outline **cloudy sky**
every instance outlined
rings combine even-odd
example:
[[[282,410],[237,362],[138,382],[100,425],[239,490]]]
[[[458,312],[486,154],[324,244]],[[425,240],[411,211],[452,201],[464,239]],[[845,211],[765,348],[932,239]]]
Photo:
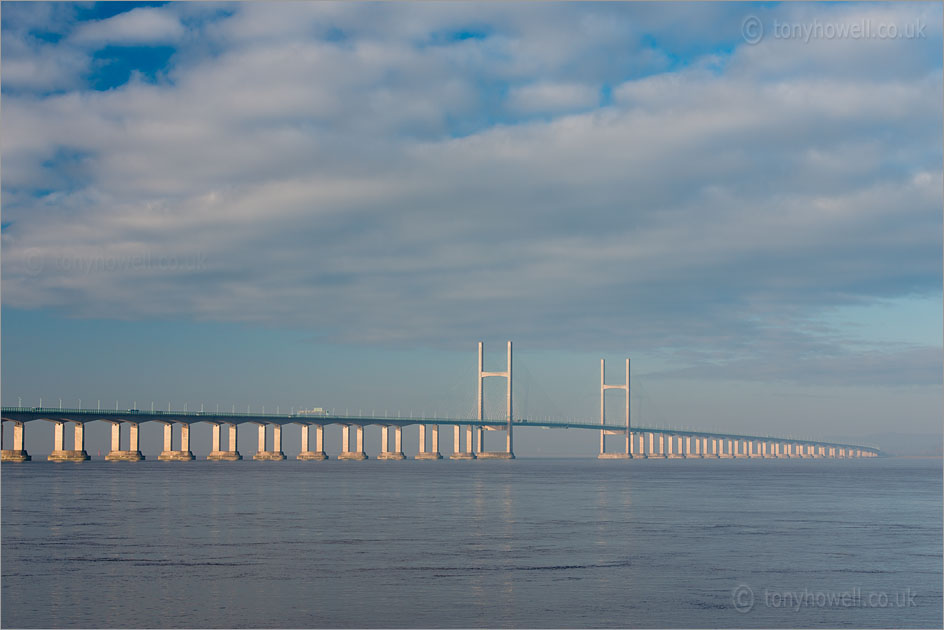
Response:
[[[2,4],[2,392],[4,404],[108,400],[130,405],[308,406],[468,415],[474,400],[475,342],[486,341],[487,369],[500,369],[505,339],[516,341],[518,416],[597,416],[598,358],[609,359],[608,379],[618,383],[622,358],[633,357],[633,408],[643,424],[810,436],[940,432],[942,407],[942,17],[940,4],[633,4],[33,3]],[[561,431],[566,437],[533,437],[550,451],[596,439]],[[499,416],[502,384],[495,382],[488,413]]]

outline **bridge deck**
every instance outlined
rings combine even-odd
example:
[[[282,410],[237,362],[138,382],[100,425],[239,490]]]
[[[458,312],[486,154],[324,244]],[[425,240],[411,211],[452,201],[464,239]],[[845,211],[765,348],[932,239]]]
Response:
[[[1,407],[0,414],[5,421],[26,422],[38,420],[80,422],[102,421],[182,423],[189,424],[203,422],[214,424],[274,424],[327,425],[331,424],[403,426],[416,425],[505,426],[505,421],[430,417],[405,417],[297,414],[227,413],[184,411],[101,410],[16,407]],[[722,439],[753,440],[844,448],[854,448],[877,453],[881,451],[875,447],[786,437],[710,432],[659,427],[631,426],[633,432],[659,433],[670,435]],[[513,428],[581,429],[590,430],[625,431],[625,425],[595,423],[587,421],[546,421],[521,418],[513,421]]]

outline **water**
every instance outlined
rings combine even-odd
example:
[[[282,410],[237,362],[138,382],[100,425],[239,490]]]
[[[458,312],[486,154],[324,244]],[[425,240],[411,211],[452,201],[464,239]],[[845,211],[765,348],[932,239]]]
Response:
[[[15,627],[942,627],[942,465],[940,460],[854,460],[850,461],[657,461],[531,460],[476,462],[254,462],[3,464],[2,473],[2,626]]]

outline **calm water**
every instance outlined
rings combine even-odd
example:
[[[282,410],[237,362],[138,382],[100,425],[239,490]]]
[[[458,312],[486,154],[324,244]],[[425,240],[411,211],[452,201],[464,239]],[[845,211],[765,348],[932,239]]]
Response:
[[[476,462],[255,462],[4,464],[2,470],[2,626],[7,627],[602,627],[942,627],[942,475],[941,460],[886,460],[862,461],[658,461],[532,460]]]

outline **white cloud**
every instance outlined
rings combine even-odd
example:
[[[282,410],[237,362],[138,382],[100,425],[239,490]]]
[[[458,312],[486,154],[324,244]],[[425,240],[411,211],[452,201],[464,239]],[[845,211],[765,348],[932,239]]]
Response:
[[[513,110],[526,113],[561,113],[588,109],[597,105],[600,99],[598,91],[591,86],[572,83],[555,83],[541,82],[513,88],[508,98],[508,107]]]
[[[940,62],[905,75],[841,71],[816,47],[796,53],[804,72],[788,72],[790,56],[771,67],[765,43],[735,50],[724,73],[694,62],[672,72],[661,68],[666,56],[641,45],[634,20],[608,21],[591,8],[561,47],[554,44],[584,8],[537,10],[488,5],[484,17],[463,7],[383,6],[383,17],[367,17],[359,6],[298,4],[279,8],[263,20],[256,5],[242,5],[205,28],[219,50],[209,56],[185,47],[167,85],[131,83],[103,93],[76,90],[44,97],[4,96],[4,193],[3,276],[5,305],[59,307],[78,315],[117,317],[167,316],[305,326],[336,339],[424,342],[498,333],[543,344],[602,344],[621,334],[634,348],[698,353],[733,347],[732,369],[797,346],[798,337],[781,335],[820,309],[868,298],[940,290]],[[613,83],[613,105],[598,110],[598,82],[608,78],[611,47],[622,38],[626,55],[647,60]],[[199,265],[124,265],[138,251]],[[475,26],[488,35],[465,40],[427,41],[429,32],[455,32]],[[110,25],[104,38],[134,37],[135,27]],[[514,116],[534,112],[568,115],[523,123]],[[577,77],[574,67],[586,67],[594,80]],[[325,37],[333,24],[345,36]],[[821,343],[807,330],[802,343]]]
[[[142,45],[165,44],[177,42],[185,34],[185,29],[174,14],[159,8],[142,7],[118,14],[110,18],[82,23],[73,33],[71,37],[72,41],[79,44],[112,45]]]

